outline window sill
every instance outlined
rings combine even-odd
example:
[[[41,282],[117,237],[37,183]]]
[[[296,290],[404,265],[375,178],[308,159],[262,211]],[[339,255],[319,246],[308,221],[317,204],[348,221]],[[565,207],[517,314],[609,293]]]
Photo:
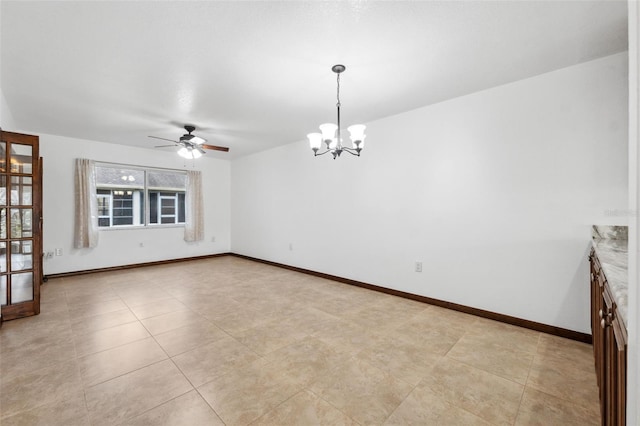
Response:
[[[186,226],[183,224],[154,224],[152,225],[119,226],[105,227],[99,227],[98,230],[101,231],[113,231],[130,230],[153,229],[179,228],[183,228]]]

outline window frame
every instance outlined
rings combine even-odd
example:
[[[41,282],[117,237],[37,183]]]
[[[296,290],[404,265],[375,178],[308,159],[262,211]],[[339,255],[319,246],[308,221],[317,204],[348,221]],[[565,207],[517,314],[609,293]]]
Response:
[[[158,198],[158,204],[159,220],[159,224],[174,224],[178,223],[178,192],[172,193],[174,195],[163,195],[163,192],[160,192]],[[171,201],[173,214],[165,214],[163,201],[167,200]],[[173,218],[173,222],[165,222],[164,219],[167,218]]]
[[[183,170],[166,168],[150,167],[120,163],[102,162],[96,161],[95,166],[104,168],[134,170],[143,172],[144,178],[143,188],[132,188],[135,197],[135,192],[140,191],[142,197],[141,206],[140,224],[124,225],[114,225],[114,191],[127,191],[126,188],[107,187],[102,185],[96,180],[96,202],[99,197],[104,197],[109,199],[109,226],[98,226],[99,231],[127,230],[136,229],[185,227],[186,223],[186,212],[179,212],[180,204],[180,193],[186,197],[187,190],[186,179],[187,172]],[[183,190],[169,189],[163,190],[149,188],[149,172],[161,173],[164,172],[181,175],[185,176],[185,185]],[[162,223],[160,205],[161,193],[165,192],[173,193],[174,203],[174,214],[169,216],[175,217],[174,222],[170,223]],[[150,192],[154,192],[158,194],[157,201],[157,223],[151,223]],[[131,206],[134,217],[135,219],[135,201]],[[98,194],[99,190],[109,191],[109,194]],[[181,214],[185,219],[185,221],[179,222]],[[99,215],[98,219],[106,218],[108,217]]]

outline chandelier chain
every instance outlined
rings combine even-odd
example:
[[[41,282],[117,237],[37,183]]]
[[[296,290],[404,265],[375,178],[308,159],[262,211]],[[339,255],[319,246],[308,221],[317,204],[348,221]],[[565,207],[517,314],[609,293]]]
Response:
[[[341,105],[339,96],[340,94],[340,73],[337,73],[337,105],[336,103],[337,111],[337,149],[341,150],[342,149],[341,126],[340,113],[340,109]]]
[[[340,75],[338,72],[337,77],[337,102],[336,106],[339,107],[341,106],[340,101]]]

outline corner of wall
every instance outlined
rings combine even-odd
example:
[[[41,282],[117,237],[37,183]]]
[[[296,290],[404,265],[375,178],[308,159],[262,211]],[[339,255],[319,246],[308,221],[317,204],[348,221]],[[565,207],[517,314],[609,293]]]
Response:
[[[1,86],[0,89],[0,127],[5,130],[13,130],[16,128],[15,121],[5,97]]]
[[[627,425],[640,424],[640,411],[638,407],[640,379],[640,292],[638,286],[640,282],[640,274],[639,261],[640,231],[638,213],[640,209],[640,152],[639,147],[640,139],[640,7],[637,0],[628,0],[629,46],[629,179],[629,212],[634,212],[629,219],[629,276],[628,311],[629,318],[628,331],[627,366]]]

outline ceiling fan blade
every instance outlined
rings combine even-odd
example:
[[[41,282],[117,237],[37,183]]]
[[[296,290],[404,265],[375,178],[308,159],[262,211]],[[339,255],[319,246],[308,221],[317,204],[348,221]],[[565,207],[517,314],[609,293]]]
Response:
[[[169,141],[174,143],[178,143],[174,140],[160,137],[153,136],[149,136],[147,137],[161,140]]]
[[[213,145],[201,144],[203,145],[198,145],[205,149],[221,151],[226,152],[230,151],[228,147],[217,146]]]

